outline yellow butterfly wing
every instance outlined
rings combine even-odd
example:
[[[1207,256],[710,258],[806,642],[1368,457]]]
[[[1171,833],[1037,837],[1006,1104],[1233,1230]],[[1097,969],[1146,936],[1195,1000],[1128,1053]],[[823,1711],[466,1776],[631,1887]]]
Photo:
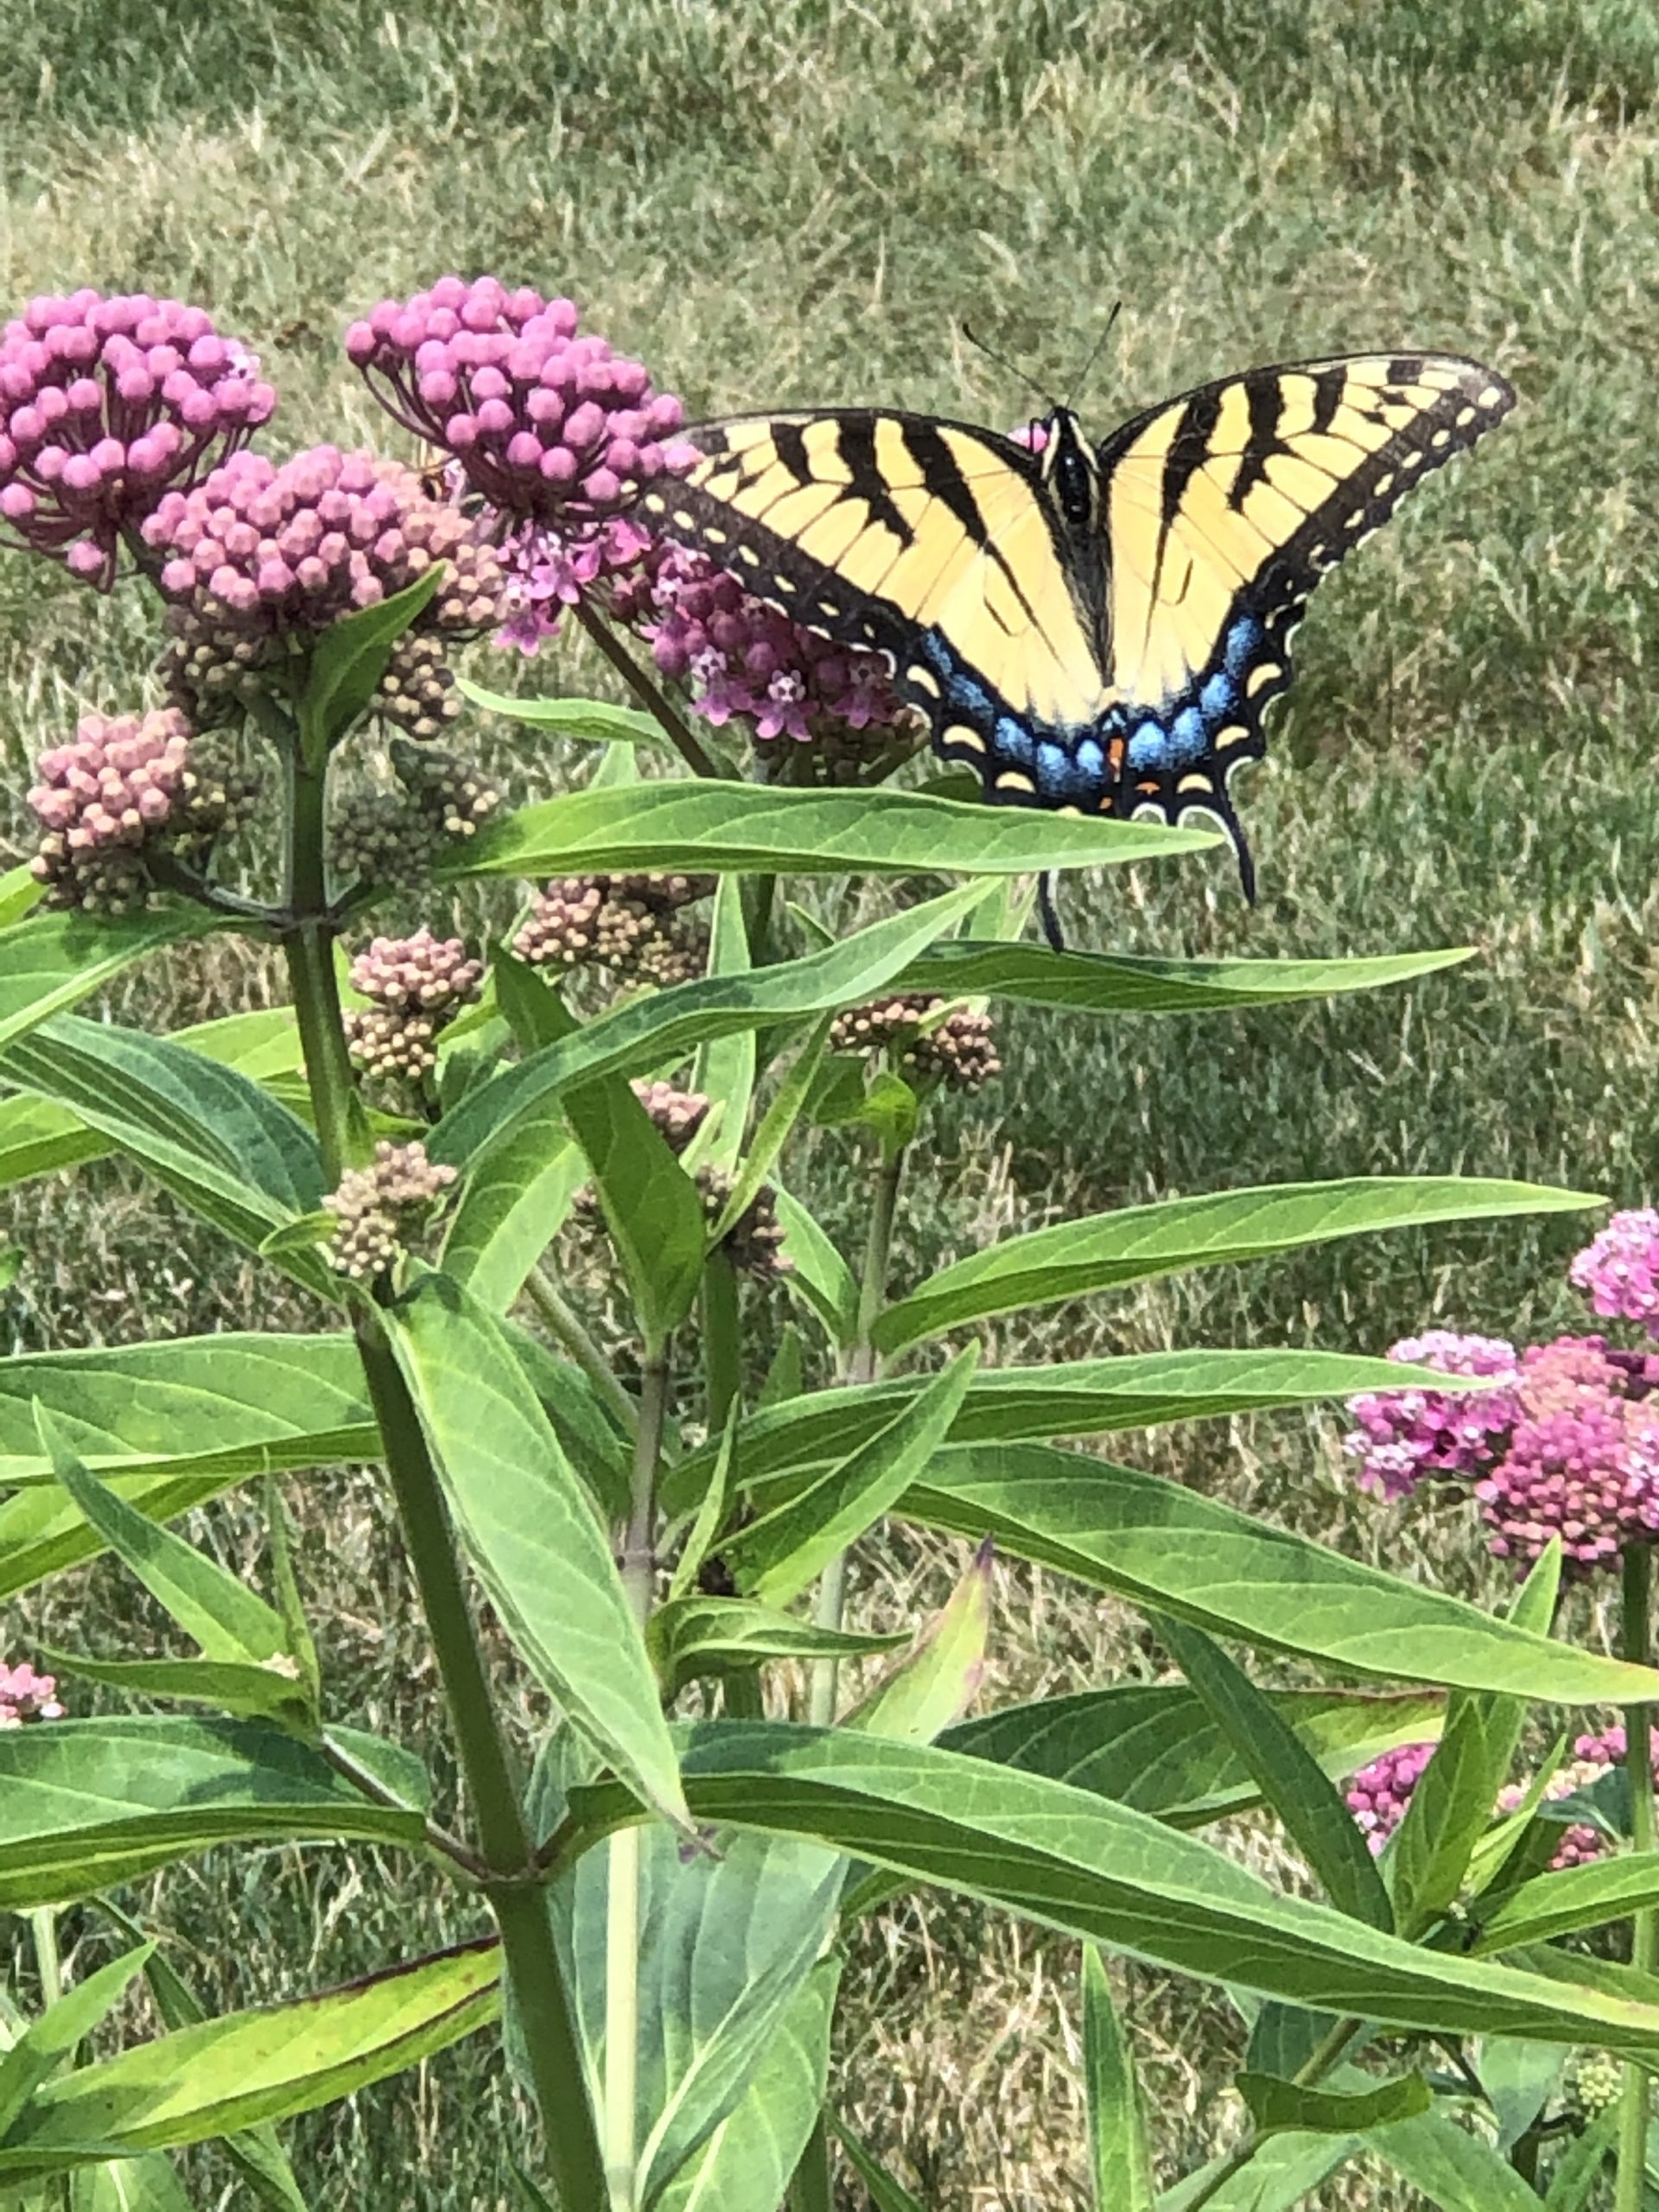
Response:
[[[706,554],[760,599],[838,643],[887,654],[899,694],[927,714],[941,753],[973,760],[991,784],[1001,760],[995,741],[999,717],[1029,725],[1087,728],[1103,707],[1103,559],[1080,574],[1046,497],[1039,463],[1027,449],[988,430],[894,411],[846,410],[729,419],[687,431],[704,458],[683,481],[647,494],[641,505],[647,526]]]
[[[1125,424],[1100,450],[1103,523],[1109,545],[1109,704],[1092,738],[1119,760],[1116,787],[1100,791],[1096,803],[1108,811],[1153,810],[1173,820],[1192,806],[1217,814],[1234,836],[1249,882],[1249,863],[1225,790],[1233,769],[1263,752],[1262,710],[1290,683],[1289,638],[1319,578],[1385,520],[1414,483],[1491,429],[1515,404],[1512,388],[1483,365],[1452,356],[1403,353],[1344,358],[1262,369],[1185,394]]]

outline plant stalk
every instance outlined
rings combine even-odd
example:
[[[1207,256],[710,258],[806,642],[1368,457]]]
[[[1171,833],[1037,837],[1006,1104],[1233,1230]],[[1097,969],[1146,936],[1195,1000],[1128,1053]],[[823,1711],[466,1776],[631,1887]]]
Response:
[[[583,597],[577,598],[575,611],[586,632],[646,709],[657,720],[694,774],[707,779],[728,779],[729,773],[706,751],[682,715],[655,682],[626,650],[604,618]]]
[[[57,1915],[55,1907],[45,1906],[31,1910],[28,1915],[31,1939],[44,2010],[58,2003],[64,1993],[61,1958],[57,1933]]]
[[[642,1828],[632,1823],[613,1834],[607,1843],[606,2023],[603,2134],[605,2171],[612,2212],[639,2212],[637,2106],[639,2019],[639,1961]],[[620,1577],[636,1619],[644,1628],[655,1595],[657,1491],[671,1383],[670,1346],[664,1343],[646,1345],[632,1474],[631,1510],[620,1558]]]
[[[1614,2212],[1642,2212],[1645,2194],[1645,2173],[1650,2101],[1647,2075],[1638,2065],[1627,2063],[1621,2098]],[[1653,1766],[1654,1707],[1643,1705],[1627,1709],[1626,1764],[1630,1801],[1632,1842],[1637,1852],[1652,1852],[1656,1837]],[[1621,1656],[1643,1667],[1651,1662],[1652,1547],[1635,1543],[1624,1552],[1623,1564]],[[1659,1910],[1650,1907],[1632,1916],[1631,1964],[1649,1974],[1659,1966]]]
[[[718,1248],[709,1253],[704,1263],[700,1290],[700,1317],[706,1397],[706,1414],[709,1436],[718,1438],[724,1433],[732,1408],[738,1400],[741,1384],[740,1318],[735,1271],[726,1250]]]
[[[538,1263],[526,1279],[524,1290],[542,1321],[582,1371],[628,1435],[636,1433],[639,1410],[594,1340],[544,1269]]]
[[[836,2212],[830,2139],[823,2114],[820,2110],[791,2181],[788,2212]]]
[[[861,1281],[855,1338],[848,1355],[844,1379],[850,1384],[868,1383],[877,1378],[881,1363],[874,1344],[874,1330],[885,1304],[899,1195],[906,1160],[906,1147],[899,1147],[889,1158],[884,1154],[875,1182]],[[839,1630],[843,1623],[848,1562],[844,1551],[830,1562],[821,1578],[812,1617],[817,1626]],[[824,1656],[811,1662],[807,1718],[815,1727],[833,1725],[837,1698],[838,1662]]]
[[[1292,2078],[1298,2086],[1314,2086],[1336,2064],[1365,2023],[1355,2016],[1338,2019]],[[1198,2212],[1214,2200],[1231,2179],[1249,2164],[1268,2138],[1253,2134],[1217,2165],[1198,2191],[1187,2199],[1183,2212]]]

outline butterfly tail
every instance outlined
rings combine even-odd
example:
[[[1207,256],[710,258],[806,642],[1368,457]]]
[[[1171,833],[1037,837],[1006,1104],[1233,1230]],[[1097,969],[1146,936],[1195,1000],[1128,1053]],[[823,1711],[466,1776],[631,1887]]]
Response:
[[[1211,814],[1224,832],[1233,849],[1238,868],[1243,894],[1247,903],[1253,907],[1256,902],[1257,891],[1255,865],[1246,835],[1230,804],[1208,804],[1203,811]]]
[[[1038,878],[1037,898],[1039,912],[1045,936],[1051,948],[1055,951],[1064,953],[1067,948],[1052,895],[1052,874],[1046,871]]]

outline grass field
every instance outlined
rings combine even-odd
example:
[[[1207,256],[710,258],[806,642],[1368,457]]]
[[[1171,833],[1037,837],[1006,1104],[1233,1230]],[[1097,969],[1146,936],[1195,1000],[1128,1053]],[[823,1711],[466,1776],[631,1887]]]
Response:
[[[349,317],[452,266],[563,290],[699,413],[736,405],[869,399],[1009,423],[1029,398],[960,336],[963,319],[1044,385],[1066,391],[1118,299],[1122,312],[1078,404],[1096,424],[1225,369],[1350,346],[1433,343],[1483,354],[1521,387],[1518,416],[1325,586],[1299,643],[1300,682],[1245,804],[1264,893],[1247,913],[1224,855],[1074,886],[1067,908],[1078,942],[1164,952],[1321,955],[1470,944],[1477,960],[1407,994],[1191,1026],[1029,1017],[1008,1023],[1006,1082],[942,1127],[938,1167],[914,1180],[899,1255],[905,1270],[995,1228],[1154,1193],[1397,1168],[1510,1173],[1641,1200],[1659,1185],[1659,805],[1649,766],[1659,726],[1653,392],[1659,371],[1659,19],[1633,0],[1225,4],[632,0],[571,10],[491,1],[445,11],[363,1],[0,0],[0,302],[85,283],[198,298],[255,346],[285,397],[274,444],[379,435],[338,340]],[[1081,2208],[1071,1959],[1063,1946],[931,1904],[896,1910],[864,1942],[840,2065],[849,2103],[941,2212]],[[1572,1218],[1478,1234],[1399,1237],[1068,1310],[995,1342],[1003,1360],[1187,1343],[1304,1343],[1371,1351],[1430,1319],[1521,1333],[1565,1320]],[[419,1868],[278,1853],[209,1856],[166,1879],[156,1906],[206,1993],[227,2002],[343,1978],[424,1943],[442,1920]],[[18,1193],[8,1235],[36,1254],[3,1300],[12,1346],[213,1327],[251,1310],[241,1263],[119,1170]],[[291,2131],[314,2199],[448,2211],[508,2205],[512,2093],[483,2052],[465,2049]],[[433,1696],[373,1482],[355,1475],[293,1492],[337,1713],[427,1732]],[[29,757],[85,708],[132,704],[146,620],[136,600],[105,608],[41,564],[0,562],[0,745],[14,803]],[[1455,1536],[1404,1537],[1345,1491],[1323,1416],[1162,1434],[1152,1462],[1356,1548],[1481,1580]],[[1001,1573],[998,1690],[1076,1688],[1154,1662],[1137,1624],[1034,1574]],[[1140,1973],[1126,1984],[1171,2157],[1207,2140],[1230,2033],[1216,2012]],[[223,958],[175,968],[122,1003],[183,1020],[257,1000],[270,979]],[[15,1630],[130,1636],[145,1619],[113,1574],[89,1573]],[[948,1550],[895,1542],[867,1595],[887,1612],[944,1586]],[[817,1182],[826,1215],[851,1227],[843,1155],[823,1145]],[[252,1550],[254,1518],[213,1516],[227,1557]],[[228,2170],[202,2158],[199,2202],[233,2202]],[[1405,2204],[1344,2181],[1332,2205]]]

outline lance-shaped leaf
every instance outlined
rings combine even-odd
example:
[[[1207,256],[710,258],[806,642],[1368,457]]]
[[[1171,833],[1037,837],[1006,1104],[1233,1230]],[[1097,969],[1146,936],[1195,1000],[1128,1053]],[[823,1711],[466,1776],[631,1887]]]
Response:
[[[73,1565],[98,1554],[105,1548],[101,1539],[54,1483],[16,1492],[0,1505],[0,1597],[10,1597]],[[162,1522],[208,1502],[229,1486],[235,1478],[220,1472],[200,1474],[165,1472],[112,1479],[111,1486],[149,1518]]]
[[[1389,1898],[1365,1840],[1330,1779],[1270,1699],[1201,1630],[1186,1623],[1166,1619],[1158,1629],[1192,1686],[1239,1754],[1272,1808],[1314,1872],[1332,1904],[1385,1931],[1395,1925]],[[1282,2125],[1312,2124],[1287,2120]]]
[[[995,1369],[976,1374],[950,1435],[953,1444],[1089,1436],[1183,1421],[1306,1404],[1372,1391],[1432,1388],[1446,1380],[1433,1370],[1379,1359],[1319,1352],[1221,1349],[1126,1356],[1048,1367]],[[738,1481],[753,1490],[778,1477],[780,1493],[799,1472],[851,1452],[891,1420],[914,1385],[907,1378],[824,1390],[756,1411],[739,1431]],[[690,1453],[668,1476],[663,1494],[670,1511],[685,1510],[708,1479],[716,1447],[711,1443]],[[796,1211],[780,1198],[779,1216],[793,1224]],[[803,1248],[798,1240],[785,1243],[799,1267]]]
[[[1132,2054],[1114,2007],[1105,1967],[1098,1948],[1091,1944],[1084,1948],[1083,1966],[1084,2088],[1086,2096],[1089,2163],[1096,2212],[1153,2212],[1154,2196],[1151,2161],[1141,2094]]]
[[[1048,1777],[1129,1804],[1179,1827],[1195,1827],[1260,1802],[1259,1788],[1237,1750],[1192,1690],[1173,1683],[1125,1685],[1007,1707],[962,1722],[940,1738],[944,1747]],[[1325,1774],[1344,1778],[1389,1748],[1435,1737],[1440,1729],[1443,1700],[1436,1692],[1370,1693],[1315,1690],[1265,1692],[1273,1709]]]
[[[1184,2212],[1201,2205],[1204,2212],[1287,2212],[1305,2205],[1310,2192],[1346,2164],[1363,2147],[1363,2137],[1333,2137],[1315,2133],[1283,2133],[1267,2138],[1246,2164],[1236,2169],[1231,2153],[1209,2162],[1159,2196],[1156,2212]]]
[[[80,2147],[90,2140],[139,2149],[187,2144],[315,2108],[411,2066],[487,2024],[499,2011],[499,1960],[493,1941],[435,1955],[318,1996],[215,2018],[129,2048],[111,2060],[79,2069],[41,2091],[0,2152],[0,2176],[16,2180],[84,2162]]]
[[[1363,2088],[1334,2089],[1305,2085],[1269,2074],[1246,2071],[1237,2075],[1236,2085],[1259,2135],[1294,2131],[1308,2131],[1342,2135],[1362,2133],[1428,2111],[1433,2096],[1422,2075],[1411,2074]]]
[[[671,750],[667,734],[653,715],[594,699],[560,697],[520,697],[493,691],[462,677],[456,679],[456,689],[473,704],[511,721],[581,742],[605,745],[643,746],[654,750]]]
[[[565,1115],[587,1160],[648,1353],[657,1351],[691,1309],[702,1275],[708,1224],[701,1192],[627,1084],[618,1077],[575,1087],[563,1096]]]
[[[1372,2132],[1369,2146],[1440,2212],[1538,2212],[1539,2196],[1501,2154],[1442,2113],[1431,2110]]]
[[[810,1306],[837,1346],[850,1343],[857,1329],[858,1286],[849,1267],[830,1238],[803,1203],[781,1189],[775,1195],[776,1217],[784,1232],[782,1253],[789,1267],[785,1283]]]
[[[948,1447],[937,1456],[927,1479],[899,1502],[903,1516],[971,1537],[994,1536],[1000,1548],[1056,1567],[1158,1611],[1267,1649],[1288,1649],[1330,1661],[1349,1674],[1482,1689],[1562,1704],[1645,1702],[1659,1688],[1653,1671],[1552,1640],[1445,1594],[1359,1563],[1294,1533],[1274,1529],[1167,1479],[1039,1445]]]
[[[874,2212],[926,2212],[926,2209],[837,2118],[830,2120],[835,2138],[868,2192]]]
[[[736,976],[706,976],[626,1001],[568,1037],[550,1042],[470,1091],[434,1128],[427,1148],[434,1158],[459,1164],[472,1161],[486,1145],[505,1141],[523,1116],[559,1093],[607,1074],[641,1073],[671,1064],[694,1047],[724,1035],[812,1019],[873,995],[966,910],[976,893],[970,885],[878,923],[819,954]]]
[[[983,995],[1042,1007],[1102,1013],[1199,1013],[1315,999],[1402,983],[1465,962],[1473,956],[1471,948],[1363,958],[1323,960],[1173,960],[1073,951],[1058,954],[1034,944],[952,939],[933,948],[901,981],[904,988],[951,996]]]
[[[378,686],[396,643],[435,594],[446,571],[442,563],[434,563],[417,581],[390,597],[330,623],[317,638],[296,712],[308,760],[318,770],[329,751],[367,706]]]
[[[181,906],[130,917],[92,917],[79,912],[42,912],[0,931],[0,1046],[9,1045],[54,1015],[62,1014],[149,953],[168,944],[201,937],[215,927],[213,918],[197,906]]]
[[[26,861],[0,874],[0,929],[9,930],[37,907],[44,893],[44,886],[34,874],[31,863]]]
[[[588,1178],[588,1164],[557,1101],[550,1100],[520,1121],[510,1141],[490,1148],[468,1173],[447,1227],[440,1258],[444,1270],[493,1311],[504,1313],[514,1304],[536,1264],[568,1217],[572,1199]]]
[[[315,1139],[301,1121],[251,1079],[174,1043],[137,1031],[64,1016],[34,1032],[0,1054],[0,1076],[64,1105],[141,1164],[189,1208],[255,1252],[272,1231],[320,1206],[324,1187]],[[317,1253],[303,1250],[283,1255],[284,1270],[320,1294],[334,1297],[338,1288]]]
[[[1584,1209],[1603,1203],[1594,1196],[1522,1183],[1459,1177],[1376,1178],[1249,1189],[1168,1201],[1059,1224],[1006,1240],[942,1269],[883,1313],[874,1333],[879,1348],[888,1354],[976,1318],[1043,1306],[1196,1267],[1238,1262],[1352,1235],[1435,1224]]]
[[[34,1404],[45,1406],[67,1449],[100,1476],[176,1473],[232,1478],[378,1457],[380,1445],[354,1344],[349,1336],[249,1332],[24,1355],[0,1361],[0,1481],[9,1485],[52,1482],[52,1469],[35,1428]],[[0,1533],[0,1562],[7,1553]]]
[[[760,2065],[741,2100],[671,2180],[653,2205],[652,2212],[776,2212],[822,2108],[829,2063],[830,2032],[841,1965],[834,1957],[817,1961],[770,2037]]]
[[[480,1580],[523,1657],[558,1703],[659,1810],[684,1823],[674,1750],[662,1714],[656,1678],[605,1533],[499,1323],[477,1301],[441,1275],[425,1274],[387,1320],[396,1356],[413,1395],[454,1516]]]
[[[960,1718],[977,1692],[982,1675],[990,1624],[992,1551],[988,1542],[981,1548],[945,1606],[921,1629],[912,1649],[842,1720],[842,1726],[901,1740],[930,1742]]]
[[[370,1802],[316,1753],[269,1723],[168,1716],[57,1720],[48,1726],[0,1732],[0,1908],[10,1910],[70,1901],[129,1880],[224,1840],[361,1839],[421,1847],[425,1827],[418,1812]]]
[[[1491,1955],[1554,1939],[1561,1935],[1609,1924],[1659,1904],[1659,1852],[1621,1853],[1539,1875],[1505,1893],[1482,1919],[1474,1948],[1482,1955]]]
[[[94,1972],[34,2019],[0,2058],[0,2139],[3,2139],[31,2098],[113,2009],[133,1979],[146,1966],[154,1947],[144,1942]]]
[[[741,1590],[751,1591],[768,1605],[788,1605],[836,1557],[883,1516],[909,1486],[923,1476],[957,1413],[977,1361],[977,1345],[969,1345],[939,1375],[912,1392],[910,1401],[884,1429],[778,1509],[742,1527],[723,1547],[723,1554]]]
[[[1444,1732],[1389,1847],[1390,1883],[1400,1926],[1410,1935],[1420,1933],[1456,1898],[1477,1840],[1491,1823],[1499,1791],[1508,1777],[1526,1717],[1525,1702],[1518,1697],[1455,1694],[1449,1703]],[[1531,1633],[1548,1633],[1560,1584],[1561,1554],[1558,1541],[1547,1547],[1509,1611],[1511,1622]]]
[[[1103,866],[1202,849],[1216,842],[1212,835],[1137,822],[1062,817],[1001,807],[988,817],[982,804],[928,798],[887,786],[859,791],[768,787],[722,780],[690,779],[650,782],[626,791],[587,791],[526,807],[486,828],[440,865],[440,874],[540,876],[598,872],[677,871],[903,874],[950,871],[982,875]]]
[[[734,1182],[713,1230],[716,1236],[722,1235],[741,1218],[765,1185],[803,1109],[826,1046],[834,1017],[826,1015],[821,1019],[793,1059],[760,1118],[753,1140],[737,1166]]]
[[[1545,2212],[1584,2212],[1608,2158],[1613,2153],[1618,2141],[1619,2114],[1616,2109],[1604,2113],[1561,2153],[1552,2174],[1545,2201]],[[1659,2185],[1659,2172],[1650,2134],[1645,2175],[1649,2189]]]
[[[1446,2033],[1492,2032],[1559,2041],[1565,2033],[1659,2063],[1659,2006],[1522,1971],[1416,1948],[1322,1905],[1279,1893],[1217,1850],[1136,1812],[1037,1777],[1011,1772],[931,1746],[898,1743],[855,1732],[727,1720],[697,1725],[683,1732],[682,1764],[688,1801],[696,1819],[810,1839],[901,1875],[995,1904],[1064,1933],[1130,1952],[1182,1972],[1387,2026]],[[573,1793],[582,1827],[569,1840],[572,1853],[626,1812],[627,1794],[613,1783]]]
[[[719,1117],[704,1159],[719,1171],[732,1173],[742,1151],[757,1076],[756,1033],[744,1029],[701,1045],[694,1064],[690,1089],[709,1097]],[[715,897],[708,973],[711,976],[741,976],[748,973],[752,965],[742,901],[743,885],[740,877],[721,877]]]
[[[856,1657],[890,1650],[909,1640],[903,1635],[868,1635],[830,1629],[747,1599],[689,1595],[671,1600],[651,1616],[646,1637],[661,1674],[665,1694],[671,1698],[690,1680],[754,1668],[772,1658]]]

